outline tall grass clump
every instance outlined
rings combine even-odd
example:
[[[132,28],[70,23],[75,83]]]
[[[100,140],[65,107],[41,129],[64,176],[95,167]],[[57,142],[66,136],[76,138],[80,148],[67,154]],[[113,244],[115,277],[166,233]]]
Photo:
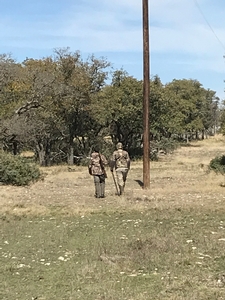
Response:
[[[41,175],[41,173],[37,165],[33,163],[29,163],[25,158],[19,156],[15,156],[4,152],[0,152],[0,182],[4,184],[11,185],[23,186],[28,184],[39,179]]]

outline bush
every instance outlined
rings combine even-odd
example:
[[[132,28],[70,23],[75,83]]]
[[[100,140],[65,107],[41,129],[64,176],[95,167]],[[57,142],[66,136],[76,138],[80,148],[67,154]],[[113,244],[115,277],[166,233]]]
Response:
[[[175,140],[171,138],[167,138],[163,137],[159,140],[154,141],[150,141],[150,160],[153,161],[158,161],[158,156],[160,151],[162,151],[166,154],[171,153],[179,147],[179,143]]]
[[[16,185],[20,186],[27,185],[31,182],[35,181],[39,179],[41,175],[41,173],[38,167],[33,163],[29,163],[25,158],[18,156],[14,156],[10,154],[8,154],[4,152],[0,152],[0,182],[10,185]]]
[[[216,157],[210,161],[209,168],[209,170],[213,170],[214,172],[219,173],[223,175],[224,175],[225,171],[225,155],[218,157]]]
[[[175,140],[171,138],[167,138],[163,137],[159,142],[158,140],[158,146],[157,144],[158,149],[163,150],[166,154],[171,153],[179,147],[179,143]]]

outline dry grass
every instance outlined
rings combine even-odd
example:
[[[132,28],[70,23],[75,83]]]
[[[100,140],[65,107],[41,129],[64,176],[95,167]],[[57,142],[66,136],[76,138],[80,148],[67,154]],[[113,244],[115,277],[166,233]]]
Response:
[[[203,141],[192,143],[189,146],[180,148],[172,155],[161,157],[159,162],[151,162],[150,178],[151,178],[150,190],[143,190],[141,186],[142,178],[142,162],[134,162],[128,177],[126,188],[126,193],[123,198],[115,196],[115,187],[110,172],[108,172],[109,177],[106,182],[106,198],[101,200],[97,200],[93,197],[94,193],[94,186],[92,177],[88,173],[86,167],[74,167],[70,173],[67,166],[58,166],[42,169],[45,174],[45,179],[28,187],[1,186],[0,193],[0,212],[5,212],[15,214],[49,214],[52,210],[66,214],[84,214],[92,211],[116,209],[134,209],[141,210],[155,207],[159,208],[172,207],[196,207],[207,206],[210,210],[223,205],[224,199],[223,176],[207,172],[209,161],[217,155],[224,154],[225,148],[225,139],[221,136],[217,136]]]
[[[161,157],[159,162],[151,162],[151,190],[143,190],[140,185],[142,180],[142,162],[132,163],[126,187],[126,194],[122,197],[115,196],[115,188],[111,177],[107,178],[106,199],[94,199],[94,184],[85,167],[74,167],[73,173],[65,166],[45,168],[45,179],[28,187],[20,187],[0,186],[0,234],[2,238],[0,249],[0,298],[4,300],[18,299],[67,300],[83,299],[94,300],[138,300],[220,300],[225,299],[224,253],[225,205],[224,189],[221,185],[224,177],[207,172],[207,167],[211,159],[218,155],[224,154],[225,139],[219,136],[178,149],[173,155]]]

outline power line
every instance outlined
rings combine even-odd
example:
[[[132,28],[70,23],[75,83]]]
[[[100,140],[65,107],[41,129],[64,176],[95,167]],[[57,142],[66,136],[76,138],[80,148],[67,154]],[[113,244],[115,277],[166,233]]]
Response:
[[[217,40],[223,48],[225,51],[225,47],[224,45],[216,34],[214,30],[208,21],[200,7],[197,1],[198,0],[194,0],[194,2],[199,11],[207,24],[208,25],[210,29],[213,33]]]

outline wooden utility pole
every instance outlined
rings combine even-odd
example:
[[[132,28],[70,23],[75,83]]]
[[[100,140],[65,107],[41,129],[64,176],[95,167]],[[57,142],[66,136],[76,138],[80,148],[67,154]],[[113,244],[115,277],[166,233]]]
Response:
[[[149,133],[149,105],[150,87],[149,68],[150,70],[149,55],[149,31],[148,4],[148,0],[143,0],[143,188],[147,190],[150,186],[150,156]]]

